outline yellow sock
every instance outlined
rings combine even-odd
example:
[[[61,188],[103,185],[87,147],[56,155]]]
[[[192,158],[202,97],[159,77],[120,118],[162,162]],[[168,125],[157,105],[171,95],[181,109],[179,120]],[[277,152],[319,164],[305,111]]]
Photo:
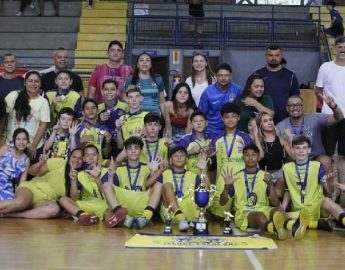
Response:
[[[293,219],[289,220],[288,220],[285,225],[285,228],[289,231],[291,231],[293,226],[295,222],[295,220],[291,220]]]
[[[309,224],[308,228],[309,226],[309,229],[317,229],[318,223],[318,221],[316,220],[310,220]]]
[[[342,218],[341,222],[344,227],[345,227],[345,217],[343,218]]]
[[[185,217],[183,213],[179,208],[175,213],[176,214],[174,214],[176,219],[179,221],[183,218],[185,218]]]
[[[274,229],[273,222],[269,222],[267,225],[267,231],[272,234],[274,233]]]
[[[153,214],[153,212],[151,210],[145,209],[143,213],[143,215],[145,218],[150,220],[152,218]]]

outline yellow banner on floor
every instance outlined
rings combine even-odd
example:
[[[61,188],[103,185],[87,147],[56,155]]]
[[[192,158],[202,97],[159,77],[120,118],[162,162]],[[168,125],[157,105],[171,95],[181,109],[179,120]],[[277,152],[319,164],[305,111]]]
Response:
[[[147,234],[136,234],[124,244],[126,248],[150,248],[173,249],[225,249],[249,249],[247,250],[277,249],[276,245],[272,239],[263,237],[243,236],[192,236],[180,235],[176,236]]]

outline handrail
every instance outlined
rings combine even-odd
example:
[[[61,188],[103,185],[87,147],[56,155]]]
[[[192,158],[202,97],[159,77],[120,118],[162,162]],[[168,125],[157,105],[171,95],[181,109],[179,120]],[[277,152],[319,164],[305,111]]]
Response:
[[[332,61],[332,56],[330,48],[328,42],[327,36],[324,30],[325,30],[324,25],[320,25],[320,40],[322,44],[322,47],[324,51],[327,55],[328,59],[328,61]]]

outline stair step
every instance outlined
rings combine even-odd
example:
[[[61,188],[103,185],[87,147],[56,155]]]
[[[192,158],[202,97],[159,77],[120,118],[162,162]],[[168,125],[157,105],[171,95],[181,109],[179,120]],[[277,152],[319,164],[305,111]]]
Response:
[[[126,33],[127,27],[127,25],[80,25],[79,33]]]
[[[96,9],[106,9],[127,10],[128,8],[128,3],[124,1],[125,2],[109,2],[106,1],[102,2],[94,2],[93,4],[93,8]]]
[[[101,18],[85,17],[81,17],[80,20],[80,24],[83,25],[97,25],[99,24],[104,25],[111,24],[109,25],[119,24],[123,24],[123,25],[127,24],[127,18]]]
[[[86,17],[103,18],[114,18],[112,17],[126,18],[127,16],[127,10],[112,10],[94,9],[90,10],[84,9],[82,11],[82,17]]]
[[[118,40],[122,42],[125,42],[126,40],[126,34],[117,34],[119,33],[113,34],[108,34],[98,33],[100,34],[94,33],[90,34],[86,33],[78,33],[78,41],[105,41]]]

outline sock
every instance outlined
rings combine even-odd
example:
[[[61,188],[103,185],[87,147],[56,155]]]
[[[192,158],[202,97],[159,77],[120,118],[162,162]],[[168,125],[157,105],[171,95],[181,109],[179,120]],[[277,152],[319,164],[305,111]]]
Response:
[[[183,213],[179,208],[175,213],[176,214],[174,214],[176,219],[179,221],[183,218],[185,218],[185,217]]]
[[[150,206],[147,206],[144,210],[143,215],[146,219],[150,220],[152,218],[154,210],[155,209]]]
[[[117,210],[119,210],[121,207],[121,205],[119,205],[117,206],[112,209],[112,212],[115,214]]]
[[[308,225],[309,229],[317,229],[318,223],[318,221],[316,220],[311,220],[309,223],[309,227]]]
[[[78,210],[75,214],[75,216],[79,219],[82,213],[83,215],[84,211],[82,210]]]
[[[345,227],[345,212],[344,212],[340,214],[338,218],[339,222],[341,222],[344,227]]]
[[[284,224],[284,228],[288,230],[289,231],[291,231],[294,224],[295,224],[295,220],[291,219],[287,219],[289,220],[286,220]]]
[[[272,234],[274,233],[274,229],[273,222],[267,221],[264,226],[265,226],[265,230],[270,233]]]

